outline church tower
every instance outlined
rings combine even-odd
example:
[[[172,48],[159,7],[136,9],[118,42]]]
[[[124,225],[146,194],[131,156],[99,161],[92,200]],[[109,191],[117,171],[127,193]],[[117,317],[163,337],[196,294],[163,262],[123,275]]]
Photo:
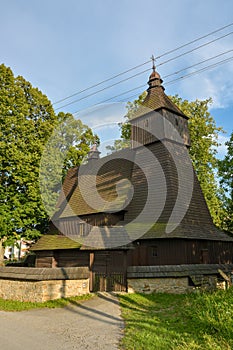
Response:
[[[152,72],[149,78],[146,98],[136,112],[134,117],[130,120],[131,126],[131,144],[132,148],[140,158],[144,160],[143,166],[149,168],[148,173],[150,177],[150,169],[158,168],[158,161],[164,175],[166,182],[166,188],[161,189],[161,198],[157,196],[153,202],[153,206],[160,208],[162,201],[161,199],[164,191],[166,191],[166,199],[163,210],[156,224],[144,237],[148,239],[154,237],[162,237],[206,239],[227,239],[228,237],[218,230],[214,225],[198,180],[192,165],[188,150],[191,144],[188,126],[188,118],[169,98],[165,93],[161,78],[153,65]],[[140,167],[136,164],[133,169],[132,176],[132,181],[134,185],[134,198],[133,209],[131,210],[130,206],[125,220],[133,220],[142,210],[148,198],[147,182]],[[161,185],[153,175],[152,183],[154,188]],[[155,158],[147,158],[146,154],[148,150]],[[176,228],[171,230],[167,229],[169,225]]]
[[[131,125],[131,139],[132,149],[138,144],[145,145],[155,141],[155,135],[159,135],[160,140],[173,140],[174,136],[172,133],[172,127],[168,129],[167,125],[170,124],[178,131],[184,144],[188,147],[190,147],[190,139],[188,127],[188,118],[169,98],[165,93],[162,84],[163,81],[153,65],[153,70],[149,78],[148,84],[147,95],[141,106],[136,113],[134,118],[130,121]],[[165,118],[157,118],[155,112],[160,114]],[[169,123],[165,123],[167,119]]]

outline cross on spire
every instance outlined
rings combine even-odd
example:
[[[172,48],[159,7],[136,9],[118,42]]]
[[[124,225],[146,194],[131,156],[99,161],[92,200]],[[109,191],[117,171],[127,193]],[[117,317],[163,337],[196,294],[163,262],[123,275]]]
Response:
[[[151,58],[152,62],[152,68],[154,72],[155,70],[155,58],[153,54],[152,54]]]

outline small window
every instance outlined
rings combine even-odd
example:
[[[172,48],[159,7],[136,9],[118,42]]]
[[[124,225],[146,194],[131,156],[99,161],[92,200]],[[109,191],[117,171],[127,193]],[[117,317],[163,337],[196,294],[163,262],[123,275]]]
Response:
[[[152,248],[152,257],[157,257],[158,255],[158,251],[157,246],[153,247]]]
[[[149,122],[148,124],[148,119],[146,119],[145,122],[145,127],[149,127],[148,126]]]

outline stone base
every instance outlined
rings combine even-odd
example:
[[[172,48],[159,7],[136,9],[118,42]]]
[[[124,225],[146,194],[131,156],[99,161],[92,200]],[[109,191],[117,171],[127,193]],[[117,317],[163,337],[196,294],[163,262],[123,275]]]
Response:
[[[133,279],[128,279],[128,292],[131,293],[137,292],[140,293],[152,293],[156,292],[161,293],[174,293],[178,294],[185,293],[187,292],[189,288],[188,283],[188,277],[182,277],[178,278],[151,278],[145,279],[147,278],[139,279],[141,278]]]
[[[16,267],[4,267],[0,269],[0,298],[8,300],[12,300],[36,302],[42,302],[61,298],[81,295],[89,293],[89,271],[88,267],[64,268],[38,268]]]
[[[89,279],[71,280],[57,280],[35,281],[8,280],[3,280],[3,278],[0,282],[0,298],[11,300],[25,301],[36,302],[42,302],[50,300],[59,299],[65,297],[70,297],[89,293]]]

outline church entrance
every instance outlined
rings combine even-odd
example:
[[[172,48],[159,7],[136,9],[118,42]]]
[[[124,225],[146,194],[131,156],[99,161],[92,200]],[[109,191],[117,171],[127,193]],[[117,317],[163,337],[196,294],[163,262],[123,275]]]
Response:
[[[90,253],[90,290],[94,292],[100,291],[102,292],[106,291],[107,292],[116,291],[120,292],[123,291],[127,291],[127,279],[126,274],[127,270],[126,259],[126,251],[95,251],[94,253]]]

